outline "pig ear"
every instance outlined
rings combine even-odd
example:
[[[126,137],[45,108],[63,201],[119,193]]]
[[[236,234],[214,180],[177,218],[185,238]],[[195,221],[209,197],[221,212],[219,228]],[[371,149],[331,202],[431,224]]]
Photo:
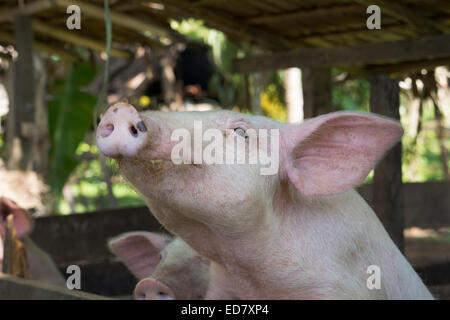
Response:
[[[281,134],[284,151],[282,157],[284,164],[284,172],[300,193],[306,196],[329,195],[341,193],[353,188],[362,182],[384,153],[400,139],[404,131],[398,122],[379,116],[367,113],[353,112],[337,112],[311,119],[299,125],[288,126],[282,129]]]
[[[10,199],[4,197],[0,197],[0,234],[4,237],[6,230],[6,219],[8,215],[12,214],[15,230],[16,228],[17,236],[20,238],[30,233],[33,227],[33,223],[32,220],[27,212]]]
[[[110,251],[118,257],[139,280],[150,276],[160,262],[164,259],[165,255],[164,249],[169,239],[169,237],[154,233],[148,232],[130,232],[118,236],[109,240],[108,245]]]

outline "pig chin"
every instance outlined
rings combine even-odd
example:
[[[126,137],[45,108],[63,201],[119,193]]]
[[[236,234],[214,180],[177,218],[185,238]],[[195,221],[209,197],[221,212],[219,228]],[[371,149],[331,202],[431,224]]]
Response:
[[[116,159],[120,170],[125,177],[134,187],[138,189],[141,194],[150,199],[165,197],[179,190],[186,190],[190,184],[198,180],[200,176],[204,176],[204,173],[199,166],[193,165],[176,165],[169,159],[160,158],[145,156],[140,157],[128,158],[123,157]]]

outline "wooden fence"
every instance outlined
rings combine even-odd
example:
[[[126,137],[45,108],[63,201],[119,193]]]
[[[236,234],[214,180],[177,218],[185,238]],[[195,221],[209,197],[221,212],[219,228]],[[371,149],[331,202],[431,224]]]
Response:
[[[132,293],[136,280],[121,263],[114,259],[107,247],[108,239],[124,232],[140,230],[166,232],[146,207],[135,207],[109,210],[64,216],[56,216],[37,218],[35,222],[35,228],[31,237],[40,247],[51,255],[64,273],[67,265],[76,264],[80,266],[82,273],[82,290],[89,292],[109,296],[119,296],[128,295]],[[429,182],[425,183],[408,183],[404,185],[405,205],[405,227],[417,226],[423,228],[433,228],[445,226],[450,226],[450,183],[442,182]],[[448,264],[437,266],[421,266],[418,270],[423,278],[433,285],[445,283],[450,283],[449,271],[450,265],[450,260]],[[371,185],[360,186],[359,191],[369,204],[372,204],[371,193]]]

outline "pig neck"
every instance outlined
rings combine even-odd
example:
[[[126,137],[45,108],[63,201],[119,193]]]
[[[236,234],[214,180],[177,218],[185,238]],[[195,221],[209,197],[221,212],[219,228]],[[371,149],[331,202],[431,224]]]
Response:
[[[180,216],[180,208],[170,208],[166,206],[152,206],[153,201],[148,202],[150,209],[168,230],[183,238],[196,251],[220,265],[241,299],[336,299],[340,298],[357,299],[421,297],[426,299],[431,296],[415,272],[396,247],[371,209],[354,190],[335,196],[306,199],[300,196],[291,185],[285,184],[278,188],[273,198],[266,206],[265,220],[254,224],[253,228],[235,233],[224,232],[212,223],[206,223],[190,219],[193,215],[186,211]],[[366,268],[370,265],[378,265],[382,270],[383,281],[381,290],[368,290],[366,285],[368,276]],[[417,291],[411,283],[420,282],[421,286]]]
[[[281,231],[279,237],[278,244],[280,251],[291,255],[289,269],[293,277],[305,292],[309,292],[312,298],[382,299],[431,298],[431,295],[413,269],[392,241],[374,212],[355,190],[333,196],[309,198],[302,197],[292,185],[286,183],[279,187],[274,197],[273,206],[274,216],[278,218],[278,224]],[[367,285],[368,274],[366,269],[372,264],[380,267],[382,280],[380,289],[368,290]]]

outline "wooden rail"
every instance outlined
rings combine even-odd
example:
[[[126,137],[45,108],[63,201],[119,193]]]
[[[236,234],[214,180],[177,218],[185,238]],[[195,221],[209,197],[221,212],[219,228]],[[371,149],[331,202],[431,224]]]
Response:
[[[403,183],[404,195],[404,224],[405,228],[413,227],[428,228],[434,228],[450,226],[450,182],[428,182],[424,183]],[[372,196],[372,185],[364,185],[357,189],[363,197],[373,208],[374,206]]]
[[[108,239],[124,232],[140,230],[166,232],[160,224],[150,213],[147,207],[135,207],[101,211],[81,214],[75,214],[67,216],[54,216],[35,219],[35,227],[31,237],[39,246],[53,257],[58,265],[64,265],[72,263],[80,263],[100,261],[112,257],[106,245]],[[425,183],[404,183],[405,211],[405,227],[435,228],[445,226],[450,226],[450,182],[429,182]],[[371,185],[363,185],[357,190],[373,208]]]
[[[15,277],[4,274],[0,274],[0,301],[5,299],[10,300],[96,300],[111,299],[106,297],[96,295],[76,290],[70,290],[47,285],[34,281]]]

